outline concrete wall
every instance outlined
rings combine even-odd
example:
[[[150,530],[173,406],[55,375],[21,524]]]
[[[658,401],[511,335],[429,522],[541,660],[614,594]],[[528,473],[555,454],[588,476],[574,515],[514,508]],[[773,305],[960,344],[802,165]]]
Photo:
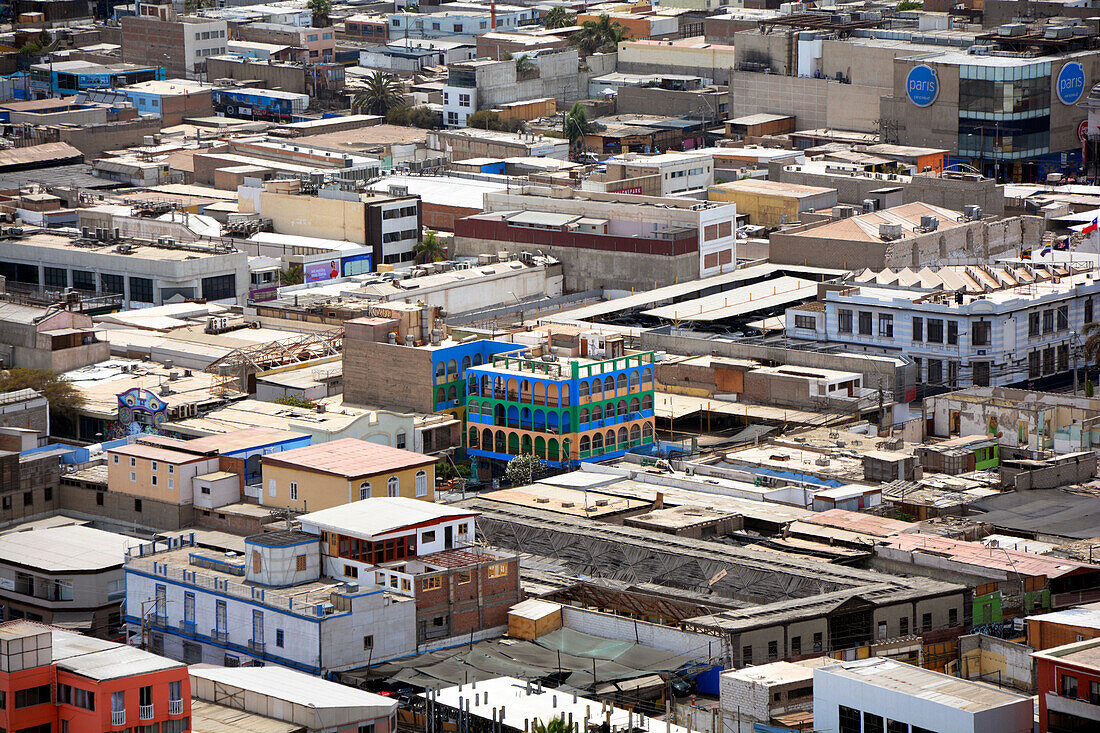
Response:
[[[1096,475],[1097,457],[1094,451],[1086,451],[1068,456],[1069,460],[1059,460],[1051,465],[1030,469],[1019,469],[1013,466],[1001,465],[1000,472],[1002,481],[1007,486],[1014,486],[1017,490],[1038,489],[1049,489],[1076,484],[1085,483]]]
[[[971,634],[959,637],[959,675],[964,678],[1003,686],[1008,685],[1030,694],[1035,691],[1037,682],[1034,660],[1030,656],[1034,649],[1029,646],[982,634]]]
[[[721,639],[705,634],[688,632],[672,627],[633,619],[577,607],[565,605],[562,609],[562,623],[564,627],[603,638],[621,641],[630,641],[688,656],[700,663],[720,663],[726,658],[725,649]]]
[[[678,117],[686,115],[691,118],[704,118],[717,125],[726,119],[729,108],[729,94],[724,90],[717,93],[711,90],[691,91],[670,90],[653,87],[620,86],[616,98],[616,114],[642,114]]]
[[[343,352],[344,399],[351,404],[374,405],[430,413],[434,411],[432,381],[432,358],[430,350],[359,340],[345,339]]]
[[[711,79],[717,84],[729,84],[731,73],[735,65],[733,46],[709,44],[699,47],[676,45],[669,45],[624,41],[618,45],[618,71],[623,73],[696,75]]]

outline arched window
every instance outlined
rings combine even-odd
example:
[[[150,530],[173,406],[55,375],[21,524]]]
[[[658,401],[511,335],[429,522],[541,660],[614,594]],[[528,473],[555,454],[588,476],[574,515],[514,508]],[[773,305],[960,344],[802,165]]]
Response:
[[[494,446],[495,452],[501,454],[506,453],[506,434],[502,431],[497,431],[495,435]]]
[[[531,437],[525,433],[521,438],[520,454],[526,454],[528,455],[532,453],[532,444]]]
[[[458,372],[457,364],[456,360],[452,359],[447,362],[447,376],[449,382],[457,378]]]
[[[478,380],[476,376],[471,375],[468,380],[467,387],[467,395],[479,395],[479,385]]]
[[[602,452],[603,446],[603,437],[601,433],[597,432],[592,437],[592,453]]]
[[[627,414],[627,404],[626,400],[620,400],[617,404],[618,412],[617,410],[617,415],[621,416]]]
[[[437,390],[436,397],[436,403],[439,404],[445,402],[447,392],[445,387],[441,387]]]
[[[650,422],[646,422],[643,426],[642,433],[643,438],[643,442],[651,442],[653,438],[653,427]]]
[[[462,358],[461,364],[463,376],[466,372],[471,366],[471,360],[470,356],[466,356]]]
[[[590,384],[586,381],[581,381],[578,386],[578,396],[581,398],[588,397],[590,393]]]
[[[615,438],[615,430],[608,430],[605,435],[604,440],[605,450],[609,452],[614,451],[616,443]]]
[[[436,364],[435,374],[437,379],[441,379],[445,377],[445,372],[446,368],[444,362],[441,361]]]
[[[518,455],[520,445],[518,433],[510,433],[508,436],[508,453],[511,455]]]
[[[546,405],[555,407],[558,406],[558,389],[556,384],[551,383],[546,386]]]
[[[537,458],[544,459],[546,458],[546,442],[544,438],[540,436],[535,438],[534,445],[534,454]]]
[[[480,415],[480,403],[476,401],[467,401],[467,407],[468,413],[475,415]]]
[[[640,410],[640,402],[637,397],[631,397],[629,404],[629,411],[634,414]]]
[[[647,410],[651,410],[653,407],[653,398],[651,394],[647,393],[643,395],[641,403],[641,408],[643,411]]]
[[[620,449],[621,448],[626,448],[628,441],[628,432],[626,427],[621,427],[618,431],[617,436]]]
[[[469,430],[468,445],[469,448],[477,448],[479,444],[479,434],[478,429],[475,427]]]
[[[479,353],[473,356],[472,362],[473,366],[479,366],[483,364],[483,356]]]
[[[415,496],[419,498],[426,497],[428,493],[428,482],[427,471],[421,470],[415,474]]]
[[[603,420],[603,407],[599,404],[594,404],[591,409],[591,420]]]
[[[640,389],[640,379],[638,371],[631,371],[629,374],[629,386],[631,390]]]
[[[587,435],[583,435],[580,439],[580,449],[581,453],[590,451],[591,443],[589,438]]]
[[[561,384],[561,406],[570,406],[570,399],[569,384]]]
[[[630,427],[630,440],[632,441],[640,439],[640,430],[639,425],[635,424]]]
[[[363,500],[371,497],[371,484],[369,481],[365,481],[360,484],[359,491],[359,499]],[[476,429],[474,432],[476,433]]]
[[[492,379],[487,375],[483,375],[481,378],[481,386],[480,393],[482,397],[489,398],[493,398],[492,387]]]
[[[625,394],[628,389],[628,381],[627,377],[625,373],[619,373],[617,380],[617,389],[619,394]]]
[[[591,388],[591,393],[592,399],[600,399],[602,395],[603,391],[603,386],[601,380],[598,378],[592,381]]]
[[[579,412],[579,422],[582,426],[590,420],[590,414],[588,409],[582,408]]]
[[[457,386],[453,384],[448,387],[448,400],[453,401],[457,400]]]
[[[507,412],[507,426],[513,428],[519,428],[519,409],[513,405],[509,405]]]
[[[559,456],[558,455],[558,443],[556,439],[552,438],[548,442],[548,449],[547,458],[550,460],[557,460]]]
[[[614,378],[610,376],[605,378],[603,387],[604,389],[605,397],[610,397],[614,396],[615,384]]]
[[[395,476],[391,476],[387,482],[387,495],[390,497],[398,497],[400,494],[400,490],[399,479]]]
[[[645,367],[642,371],[642,378],[643,388],[649,389],[653,387],[653,370],[649,367]]]
[[[487,428],[482,431],[481,446],[483,450],[489,451],[493,451],[493,432]]]
[[[493,407],[493,423],[498,426],[503,426],[506,424],[505,415],[505,409],[503,404],[499,403]]]
[[[514,378],[507,379],[507,395],[506,399],[510,401],[519,401],[519,381]]]

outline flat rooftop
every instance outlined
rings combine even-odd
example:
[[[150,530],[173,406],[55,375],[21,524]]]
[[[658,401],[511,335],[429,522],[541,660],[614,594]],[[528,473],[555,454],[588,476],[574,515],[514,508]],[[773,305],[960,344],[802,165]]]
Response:
[[[411,527],[435,524],[443,521],[477,517],[478,512],[462,507],[438,504],[431,502],[400,497],[380,497],[366,499],[299,516],[303,529],[336,532],[363,537],[376,537]]]
[[[191,678],[210,681],[222,686],[235,687],[245,691],[307,708],[356,708],[363,719],[386,717],[395,711],[398,705],[397,699],[383,696],[276,665],[233,668],[199,664],[188,667]]]
[[[985,684],[965,680],[904,663],[881,658],[874,658],[818,668],[813,676],[829,674],[847,678],[865,684],[887,689],[968,712],[979,712],[998,708],[1008,705],[1033,705],[1030,697],[1007,692]]]
[[[50,573],[95,572],[122,566],[128,549],[142,544],[140,539],[76,524],[0,534],[0,562]]]

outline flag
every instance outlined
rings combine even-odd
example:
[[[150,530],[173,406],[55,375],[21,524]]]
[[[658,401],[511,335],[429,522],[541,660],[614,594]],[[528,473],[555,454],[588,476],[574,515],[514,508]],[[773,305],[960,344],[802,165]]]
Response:
[[[1051,254],[1052,250],[1051,246],[1049,244],[1045,246],[1044,247],[1039,255],[1044,256]]]
[[[1093,219],[1089,225],[1082,229],[1082,234],[1088,234],[1100,230],[1100,221],[1098,221],[1099,217]]]
[[[1053,249],[1056,251],[1069,251],[1069,239],[1062,239],[1054,242]]]
[[[1021,251],[1021,259],[1028,260],[1032,259],[1032,248],[1027,248]]]

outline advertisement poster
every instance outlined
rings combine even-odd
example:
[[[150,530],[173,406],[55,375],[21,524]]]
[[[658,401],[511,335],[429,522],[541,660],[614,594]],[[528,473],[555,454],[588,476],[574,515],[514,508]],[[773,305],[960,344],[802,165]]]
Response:
[[[340,277],[339,258],[306,264],[304,268],[305,283],[322,281]]]
[[[362,274],[372,272],[373,268],[372,263],[372,256],[369,252],[363,254],[350,256],[342,258],[343,277]]]

